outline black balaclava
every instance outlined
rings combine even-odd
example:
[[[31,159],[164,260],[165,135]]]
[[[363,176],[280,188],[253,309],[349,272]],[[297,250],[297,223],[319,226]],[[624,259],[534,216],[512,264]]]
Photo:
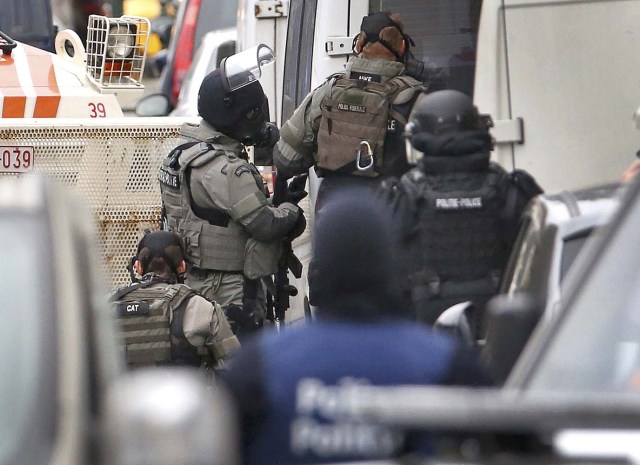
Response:
[[[182,242],[179,236],[173,232],[165,231],[157,231],[146,233],[138,244],[137,253],[137,258],[140,262],[144,273],[148,273],[148,268],[151,262],[155,258],[162,258],[171,269],[177,280],[180,278],[177,268],[184,259],[185,261],[185,255]]]
[[[400,278],[396,262],[396,233],[390,210],[371,194],[371,189],[350,186],[333,190],[327,197],[314,229],[313,257],[310,270],[310,284],[313,290],[313,303],[318,306],[318,317],[334,317],[356,320],[372,320],[389,317],[410,317],[409,311],[401,306],[398,282]]]
[[[247,85],[228,93],[225,89],[223,82],[224,77],[220,69],[216,69],[207,75],[202,82],[198,96],[198,113],[209,124],[224,134],[246,145],[266,146],[275,144],[279,135],[276,128],[269,123],[269,111],[268,100],[258,80]]]

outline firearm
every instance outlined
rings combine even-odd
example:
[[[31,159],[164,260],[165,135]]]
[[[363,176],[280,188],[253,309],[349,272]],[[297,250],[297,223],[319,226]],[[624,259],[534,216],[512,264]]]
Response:
[[[283,251],[279,259],[277,270],[274,281],[275,289],[275,294],[268,299],[269,313],[279,331],[285,320],[285,313],[290,305],[290,297],[296,296],[298,292],[297,288],[289,283],[288,271],[290,270],[296,278],[300,278],[302,274],[302,265],[293,252],[291,239],[285,238],[283,245]],[[274,184],[273,205],[277,206],[286,201],[288,197],[288,188],[287,179],[283,176],[276,175]]]

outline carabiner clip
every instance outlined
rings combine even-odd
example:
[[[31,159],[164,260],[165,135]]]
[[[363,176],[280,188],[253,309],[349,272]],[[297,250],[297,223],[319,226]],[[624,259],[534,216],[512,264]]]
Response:
[[[358,150],[356,162],[357,169],[361,171],[365,171],[371,168],[374,163],[373,152],[368,141],[361,141],[359,150]],[[363,155],[363,149],[364,148],[365,152]]]

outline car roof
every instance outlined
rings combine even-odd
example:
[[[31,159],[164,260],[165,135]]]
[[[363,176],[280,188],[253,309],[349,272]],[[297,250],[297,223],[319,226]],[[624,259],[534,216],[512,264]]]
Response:
[[[533,202],[542,205],[546,213],[545,223],[560,225],[564,223],[575,221],[574,218],[581,217],[592,217],[595,222],[599,224],[605,221],[619,203],[620,183],[601,185],[573,191],[564,191],[553,194],[544,194],[537,197]]]

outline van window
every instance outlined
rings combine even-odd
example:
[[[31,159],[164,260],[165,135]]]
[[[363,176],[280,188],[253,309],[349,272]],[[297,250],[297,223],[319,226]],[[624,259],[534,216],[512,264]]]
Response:
[[[286,121],[293,113],[295,109],[302,101],[306,95],[310,92],[314,36],[317,0],[291,2],[290,6],[287,35],[283,90],[282,117],[282,122]]]
[[[416,42],[412,49],[415,58],[424,62],[428,71],[422,81],[433,83],[432,90],[439,88],[456,89],[472,96],[473,90],[478,26],[482,0],[369,0],[369,11],[391,11],[399,13],[405,25],[405,32]]]

